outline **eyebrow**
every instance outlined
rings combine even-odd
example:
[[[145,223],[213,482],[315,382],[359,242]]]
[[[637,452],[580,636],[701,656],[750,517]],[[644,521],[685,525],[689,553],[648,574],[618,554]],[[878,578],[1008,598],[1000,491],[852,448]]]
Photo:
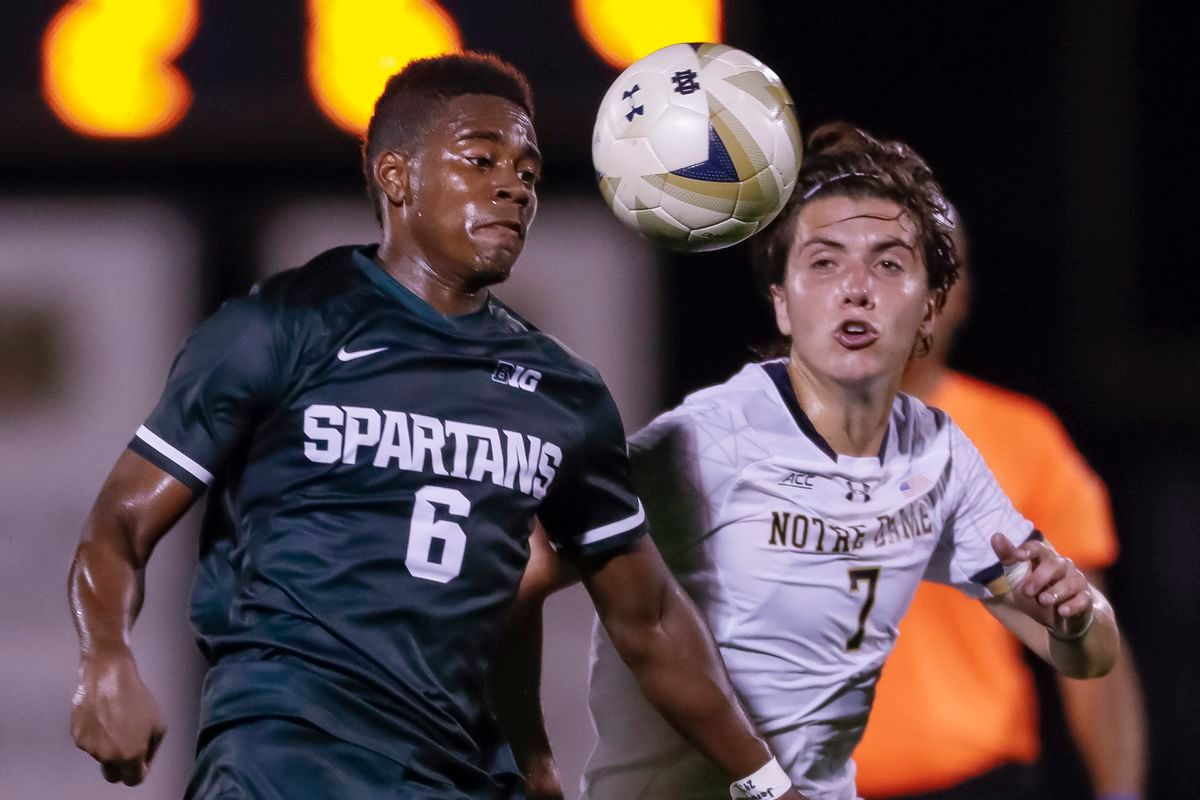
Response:
[[[897,237],[888,237],[875,244],[871,249],[871,253],[878,253],[889,249],[896,248],[904,249],[913,252],[915,249],[913,245]]]
[[[814,237],[806,241],[801,247],[801,251],[815,245],[819,245],[827,247],[834,250],[845,251],[846,249],[844,244],[835,240],[822,237]]]
[[[480,139],[501,144],[505,143],[505,138],[500,132],[493,130],[486,130],[468,129],[459,133],[456,141],[463,142],[476,139]],[[532,158],[540,162],[542,161],[542,154],[536,147],[530,144],[526,144],[522,149],[522,154],[526,157]]]
[[[897,237],[887,237],[871,247],[870,251],[873,255],[895,247],[914,252],[914,246]],[[847,248],[842,242],[823,237],[812,237],[801,246],[801,251],[815,245],[821,245],[839,251],[845,252]]]

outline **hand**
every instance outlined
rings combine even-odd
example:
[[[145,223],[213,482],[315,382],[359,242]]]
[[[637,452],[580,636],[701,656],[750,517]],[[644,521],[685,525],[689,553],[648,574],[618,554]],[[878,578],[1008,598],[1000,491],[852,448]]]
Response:
[[[780,800],[806,800],[805,796],[800,793],[799,790],[793,787],[787,791],[787,792],[780,796]]]
[[[526,800],[565,800],[553,758],[547,755],[533,759],[525,765],[526,785]]]
[[[142,782],[165,731],[157,703],[141,679],[131,653],[125,650],[115,654],[86,656],[81,663],[79,683],[74,696],[70,730],[76,745],[100,762],[105,779],[111,783],[121,782],[131,787]]]
[[[1094,608],[1094,600],[1087,579],[1071,560],[1060,555],[1044,542],[1030,540],[1015,548],[1004,535],[997,534],[992,537],[991,544],[1006,571],[1018,562],[1028,562],[1029,570],[1013,587],[1010,594],[1014,605],[1028,616],[1060,635],[1069,637],[1084,630],[1090,622]]]

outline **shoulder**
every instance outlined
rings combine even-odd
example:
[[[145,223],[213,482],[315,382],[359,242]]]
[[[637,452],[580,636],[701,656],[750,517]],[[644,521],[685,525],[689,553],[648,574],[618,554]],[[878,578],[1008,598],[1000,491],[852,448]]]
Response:
[[[700,418],[718,415],[736,414],[740,416],[767,407],[774,411],[778,410],[777,394],[772,381],[763,367],[771,362],[747,364],[723,382],[700,389],[686,396],[678,408],[692,416]]]
[[[346,293],[360,289],[366,282],[361,272],[355,265],[354,261],[360,248],[356,246],[343,246],[328,250],[318,255],[302,266],[282,271],[259,283],[252,289],[249,296],[264,306],[278,310],[302,312],[307,309],[316,309],[327,305]]]
[[[573,378],[581,380],[590,387],[607,391],[604,381],[598,369],[559,339],[541,330],[493,294],[489,300],[492,318],[502,334],[523,337],[526,345],[538,352],[548,366]]]
[[[768,411],[762,406],[769,406],[773,389],[769,379],[758,364],[750,363],[722,383],[700,389],[686,396],[679,405],[661,414],[629,439],[631,451],[646,450],[670,445],[674,450],[683,447],[694,448],[697,442],[711,442],[732,436],[745,437],[758,435],[753,420],[771,414],[772,421],[780,416],[777,410]]]
[[[915,396],[899,392],[893,403],[889,429],[895,434],[895,445],[900,452],[912,455],[918,455],[933,448],[949,449],[951,441],[955,435],[961,434],[957,426],[943,410],[927,405]]]

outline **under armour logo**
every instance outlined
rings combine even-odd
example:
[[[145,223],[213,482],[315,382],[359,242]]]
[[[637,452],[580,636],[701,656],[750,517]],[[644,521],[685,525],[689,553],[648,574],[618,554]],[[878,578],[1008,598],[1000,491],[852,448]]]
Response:
[[[634,105],[625,115],[626,119],[631,122],[635,115],[644,115],[644,105]],[[630,90],[623,92],[622,99],[628,99],[632,101],[634,93],[640,90],[640,84],[635,84]]]
[[[869,484],[865,482],[849,480],[847,478],[847,483],[849,490],[845,496],[845,499],[852,502],[869,502],[871,498],[869,491]]]
[[[696,80],[697,73],[689,69],[676,72],[671,79],[675,86],[674,92],[683,95],[688,95],[699,90],[700,86]]]

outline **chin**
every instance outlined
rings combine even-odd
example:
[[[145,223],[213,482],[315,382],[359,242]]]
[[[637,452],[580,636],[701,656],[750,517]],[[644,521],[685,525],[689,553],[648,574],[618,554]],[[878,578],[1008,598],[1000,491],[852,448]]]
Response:
[[[516,260],[516,255],[505,252],[491,255],[481,255],[475,262],[473,276],[480,286],[487,286],[502,282],[508,279]]]
[[[831,379],[840,384],[847,386],[864,386],[898,377],[903,372],[904,364],[894,365],[889,364],[877,353],[873,353],[867,350],[849,353],[830,366],[828,373]]]

